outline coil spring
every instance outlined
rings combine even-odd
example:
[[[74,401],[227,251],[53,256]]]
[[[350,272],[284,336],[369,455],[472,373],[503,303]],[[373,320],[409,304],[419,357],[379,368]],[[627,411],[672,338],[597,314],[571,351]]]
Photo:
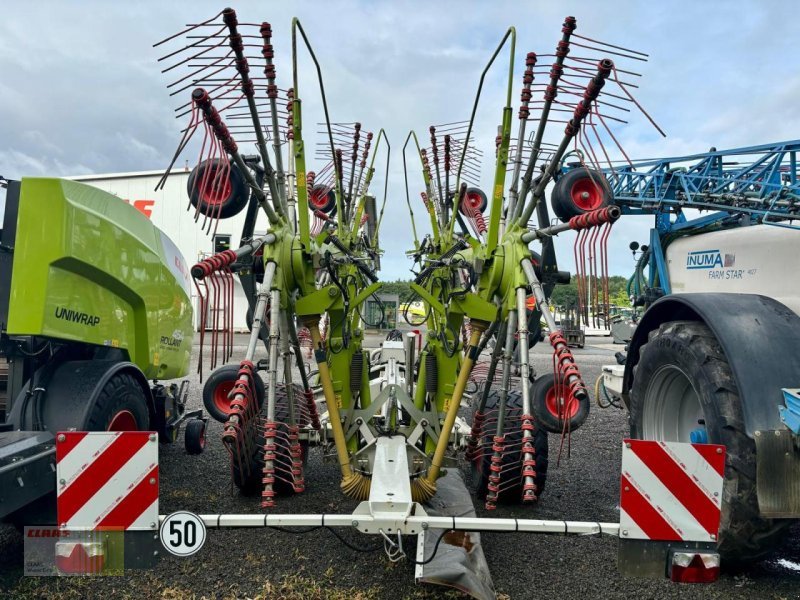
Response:
[[[360,392],[362,380],[364,356],[362,352],[358,352],[353,355],[350,365],[350,387],[351,395]]]
[[[436,393],[438,386],[438,374],[436,356],[431,353],[427,353],[425,360],[425,365],[426,369],[425,378],[425,388],[427,393]]]

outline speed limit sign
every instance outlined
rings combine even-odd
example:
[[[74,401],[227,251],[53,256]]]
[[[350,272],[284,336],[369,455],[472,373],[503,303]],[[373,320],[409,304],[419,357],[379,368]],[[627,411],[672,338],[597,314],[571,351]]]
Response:
[[[197,515],[187,511],[178,511],[167,516],[162,523],[159,533],[162,544],[168,552],[181,557],[193,555],[203,546],[206,538],[206,528],[204,523]]]

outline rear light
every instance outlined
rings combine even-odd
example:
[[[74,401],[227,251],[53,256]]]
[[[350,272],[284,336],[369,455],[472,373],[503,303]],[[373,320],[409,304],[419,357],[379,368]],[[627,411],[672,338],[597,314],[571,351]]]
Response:
[[[101,574],[105,564],[105,545],[103,541],[81,542],[60,542],[56,543],[55,559],[57,568],[62,574],[71,575]]]
[[[679,551],[673,553],[670,564],[670,577],[673,582],[688,583],[710,583],[715,581],[719,578],[720,570],[720,555],[715,552],[707,552]]]

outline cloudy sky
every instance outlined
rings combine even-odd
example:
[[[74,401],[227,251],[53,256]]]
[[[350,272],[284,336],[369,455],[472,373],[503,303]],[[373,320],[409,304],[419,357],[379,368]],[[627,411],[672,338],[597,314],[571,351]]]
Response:
[[[234,3],[241,21],[272,22],[279,84],[287,88],[290,74],[290,17],[299,16],[322,63],[333,121],[361,121],[367,129],[386,128],[393,148],[384,232],[384,278],[405,277],[409,265],[403,253],[411,244],[399,150],[410,128],[424,136],[428,125],[464,119],[469,115],[480,71],[508,25],[518,29],[515,105],[526,51],[553,53],[564,15],[575,15],[581,34],[649,53],[650,62],[636,67],[644,74],[637,97],[669,135],[664,140],[638,115],[614,131],[631,157],[667,156],[799,138],[800,57],[793,42],[798,4],[793,0],[640,2],[619,0],[478,2],[460,1],[301,1],[264,1]],[[180,29],[183,24],[212,16],[225,5],[206,2],[75,2],[38,0],[6,6],[0,25],[0,175],[13,178],[29,175],[66,175],[160,169],[167,164],[178,141],[181,124],[175,120],[152,43]],[[490,74],[476,123],[479,144],[490,156],[504,98],[503,66]],[[646,239],[648,220],[623,219],[612,237],[611,272],[626,275],[633,269],[627,242]],[[308,62],[301,58],[305,123],[322,120]],[[419,173],[411,171],[412,198],[419,198]],[[563,253],[571,255],[571,240],[563,241]],[[420,231],[422,206],[414,205]]]

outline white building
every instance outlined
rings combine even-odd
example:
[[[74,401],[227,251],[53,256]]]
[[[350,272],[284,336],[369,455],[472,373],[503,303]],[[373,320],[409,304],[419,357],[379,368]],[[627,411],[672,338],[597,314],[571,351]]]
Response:
[[[163,175],[163,171],[152,171],[88,175],[69,178],[104,190],[131,204],[153,221],[177,246],[190,266],[214,253],[215,241],[223,242],[228,238],[230,248],[237,248],[240,244],[240,238],[246,210],[235,216],[218,222],[215,235],[213,225],[208,233],[208,222],[203,229],[204,218],[201,214],[195,223],[195,210],[188,202],[187,183],[190,171],[186,169],[176,169],[170,175],[162,189],[155,190],[157,184]],[[237,277],[236,277],[234,300],[234,326],[236,330],[247,331],[245,319],[247,303]],[[255,230],[266,230],[267,220],[261,213]],[[193,302],[195,310],[195,328],[199,324],[196,292],[193,288]]]

